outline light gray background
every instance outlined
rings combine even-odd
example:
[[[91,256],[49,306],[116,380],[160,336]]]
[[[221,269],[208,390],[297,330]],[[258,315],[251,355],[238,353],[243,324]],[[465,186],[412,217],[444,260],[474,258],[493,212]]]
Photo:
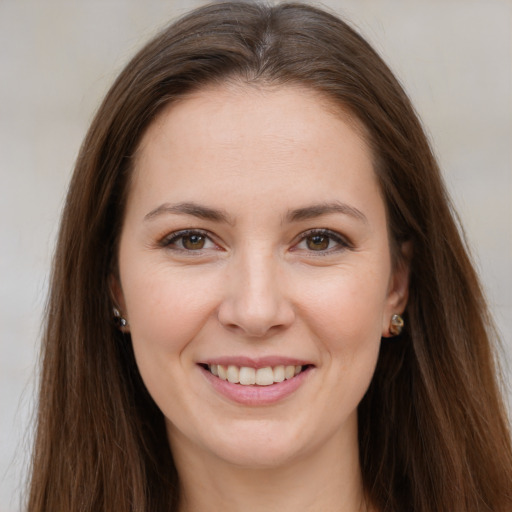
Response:
[[[31,437],[29,426],[34,403],[35,369],[42,312],[47,288],[49,269],[60,211],[73,162],[94,111],[110,83],[136,49],[170,19],[203,2],[191,0],[159,1],[80,1],[0,0],[0,512],[18,511]],[[349,18],[383,55],[405,85],[425,124],[459,211],[510,361],[512,348],[512,0],[332,0],[324,3]]]

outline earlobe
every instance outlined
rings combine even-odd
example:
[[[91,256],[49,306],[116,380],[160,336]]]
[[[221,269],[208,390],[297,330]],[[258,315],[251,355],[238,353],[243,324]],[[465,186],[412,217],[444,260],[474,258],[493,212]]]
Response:
[[[413,253],[412,241],[402,242],[400,249],[400,254],[395,264],[389,287],[387,311],[383,320],[383,326],[382,337],[390,337],[398,335],[401,331],[404,325],[402,315],[407,305],[409,294],[410,269]]]
[[[120,311],[114,306],[112,309],[115,321],[117,325],[122,332],[127,332],[128,330],[128,323],[126,319],[122,315]]]
[[[404,327],[405,323],[403,317],[399,314],[393,314],[390,321],[389,326],[389,332],[390,336],[398,336],[402,331]]]
[[[115,322],[119,330],[124,333],[130,332],[129,325],[126,315],[126,311],[124,297],[119,279],[118,277],[113,274],[109,275],[109,289],[112,302],[112,314]]]

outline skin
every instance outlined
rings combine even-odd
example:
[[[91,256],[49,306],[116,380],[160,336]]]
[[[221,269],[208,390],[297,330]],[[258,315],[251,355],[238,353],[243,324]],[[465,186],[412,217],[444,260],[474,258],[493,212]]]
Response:
[[[166,418],[168,435],[183,490],[182,510],[259,510],[346,511],[365,510],[357,446],[357,407],[372,379],[382,337],[388,337],[391,314],[403,312],[407,299],[408,273],[406,264],[392,265],[384,205],[362,126],[314,92],[298,87],[267,88],[232,84],[204,89],[168,107],[147,130],[138,150],[119,248],[119,278],[113,278],[114,295],[128,323],[139,370],[149,391]],[[256,405],[239,404],[217,391],[199,363],[233,356],[297,358],[311,365],[296,391],[272,404]],[[225,218],[206,218],[204,208],[215,210]],[[200,230],[194,238],[179,236],[181,230]],[[323,212],[310,206],[338,205]],[[174,208],[187,202],[186,212]]]

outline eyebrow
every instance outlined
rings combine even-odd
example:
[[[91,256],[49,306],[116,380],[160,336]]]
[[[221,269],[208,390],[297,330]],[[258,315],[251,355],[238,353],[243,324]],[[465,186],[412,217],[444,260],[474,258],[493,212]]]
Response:
[[[199,218],[227,224],[234,225],[235,223],[225,211],[204,206],[191,202],[185,202],[176,204],[164,203],[145,215],[144,220],[147,221],[164,214],[189,215]],[[360,210],[345,203],[338,202],[317,204],[297,209],[291,210],[286,214],[285,219],[288,222],[297,222],[316,218],[321,216],[335,213],[339,213],[350,216],[358,220],[368,223],[366,216]]]
[[[330,203],[315,204],[310,206],[289,211],[286,216],[286,220],[289,222],[296,222],[316,218],[325,215],[336,213],[347,215],[368,224],[366,216],[358,209],[345,203],[339,202],[334,202]]]
[[[191,215],[199,218],[221,223],[222,222],[230,224],[234,224],[233,220],[222,210],[204,206],[191,202],[185,202],[176,204],[164,203],[145,215],[144,220],[147,221],[164,214]]]

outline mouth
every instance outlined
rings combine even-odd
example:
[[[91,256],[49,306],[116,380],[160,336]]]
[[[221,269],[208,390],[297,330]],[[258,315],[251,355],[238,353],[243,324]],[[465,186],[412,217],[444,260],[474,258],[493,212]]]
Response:
[[[246,366],[227,365],[217,364],[201,364],[199,365],[219,379],[234,384],[238,384],[242,386],[271,386],[289,380],[310,369],[313,365],[280,365],[257,368]]]

